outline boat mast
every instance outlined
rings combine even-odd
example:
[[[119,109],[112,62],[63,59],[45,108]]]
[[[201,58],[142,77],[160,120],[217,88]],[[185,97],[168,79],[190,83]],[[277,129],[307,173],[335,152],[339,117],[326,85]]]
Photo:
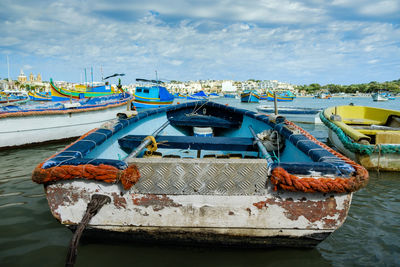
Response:
[[[86,68],[84,68],[85,76],[85,86],[87,86],[87,77]]]
[[[9,58],[7,54],[7,59],[8,73],[8,81],[10,84],[10,71],[9,62]]]

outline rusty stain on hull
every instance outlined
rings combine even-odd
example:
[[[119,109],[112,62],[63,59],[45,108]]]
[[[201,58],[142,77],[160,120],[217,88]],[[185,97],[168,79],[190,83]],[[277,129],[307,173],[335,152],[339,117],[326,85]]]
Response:
[[[120,196],[120,195],[115,192],[114,192],[110,195],[112,195],[114,206],[119,209],[125,209],[127,204],[127,202],[125,198]]]
[[[51,211],[53,215],[57,220],[61,221],[61,215],[57,212],[56,212],[60,206],[73,205],[79,201],[79,199],[89,199],[90,195],[84,191],[76,191],[70,190],[66,188],[58,186],[56,187],[50,187],[46,186],[45,189],[48,202]]]
[[[300,216],[304,216],[308,221],[314,223],[318,221],[322,221],[324,223],[324,227],[331,228],[336,227],[338,223],[341,224],[346,217],[349,206],[349,200],[345,200],[343,209],[338,209],[337,204],[335,198],[331,196],[323,200],[318,201],[304,200],[300,202],[296,202],[291,198],[285,199],[287,200],[277,201],[274,199],[268,199],[252,204],[259,209],[267,209],[269,205],[275,205],[279,206],[285,210],[284,215],[289,219],[294,221],[299,219]],[[337,215],[337,219],[326,218],[329,217],[333,217]]]
[[[133,194],[132,198],[133,204],[138,206],[151,207],[153,208],[153,211],[159,211],[165,208],[166,207],[180,207],[183,205],[174,202],[174,201],[165,195],[161,195],[149,194],[147,195],[139,198],[135,198]]]

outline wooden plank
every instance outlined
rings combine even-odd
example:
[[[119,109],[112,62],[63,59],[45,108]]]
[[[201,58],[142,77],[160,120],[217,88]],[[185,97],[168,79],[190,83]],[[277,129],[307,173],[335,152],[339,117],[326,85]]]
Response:
[[[156,139],[158,148],[175,149],[209,150],[232,151],[258,151],[257,147],[252,143],[254,142],[253,138],[241,137],[209,137],[187,136],[157,136]],[[138,146],[142,140],[147,136],[145,135],[128,135],[118,140],[119,144],[121,148],[127,151],[131,150]]]

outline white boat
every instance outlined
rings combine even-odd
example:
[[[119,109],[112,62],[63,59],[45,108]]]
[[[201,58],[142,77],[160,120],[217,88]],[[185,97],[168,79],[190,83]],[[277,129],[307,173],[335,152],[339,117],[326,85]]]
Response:
[[[305,123],[318,124],[322,124],[322,122],[319,115],[323,108],[312,108],[296,107],[282,106],[278,106],[278,114],[283,116],[289,120],[295,122]],[[270,105],[260,105],[256,107],[257,111],[261,113],[274,114],[275,110],[274,106]]]
[[[373,101],[387,101],[390,99],[384,95],[380,93],[375,93],[371,95],[373,96],[372,97]]]
[[[0,108],[0,148],[19,146],[76,137],[114,118],[116,113],[125,110],[127,101],[131,99],[131,95],[127,94],[118,95],[95,98],[69,103],[70,102],[60,103],[50,102],[49,104],[43,105],[8,106]]]

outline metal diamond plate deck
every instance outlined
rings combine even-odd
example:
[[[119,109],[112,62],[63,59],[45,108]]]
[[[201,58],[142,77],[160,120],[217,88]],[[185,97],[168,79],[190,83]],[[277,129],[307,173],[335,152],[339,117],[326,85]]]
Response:
[[[137,164],[141,175],[140,181],[131,189],[132,193],[185,195],[252,195],[260,193],[265,188],[268,175],[268,171],[266,161],[262,159],[221,159],[209,158],[197,159],[153,158],[133,158],[128,161],[129,164]]]

